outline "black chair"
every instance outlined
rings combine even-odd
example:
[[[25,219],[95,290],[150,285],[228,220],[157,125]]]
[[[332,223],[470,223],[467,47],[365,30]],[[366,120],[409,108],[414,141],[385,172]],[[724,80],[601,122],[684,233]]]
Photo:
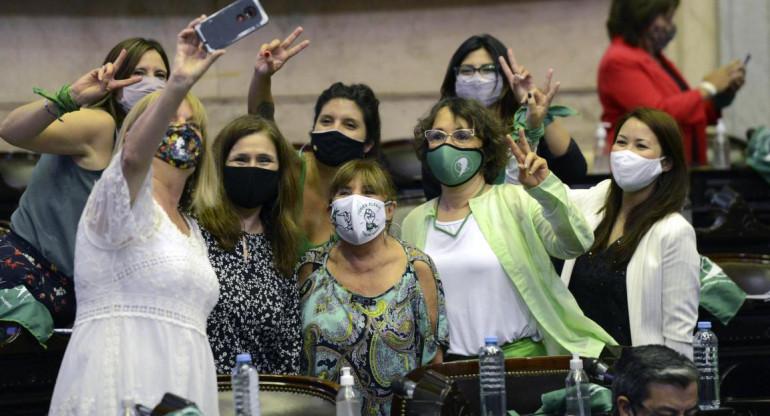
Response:
[[[336,416],[336,396],[340,385],[329,381],[309,377],[284,375],[259,374],[259,382],[260,412],[262,416],[304,416],[308,415],[325,416]],[[221,416],[230,416],[234,414],[233,405],[232,389],[230,375],[218,375],[219,403]]]

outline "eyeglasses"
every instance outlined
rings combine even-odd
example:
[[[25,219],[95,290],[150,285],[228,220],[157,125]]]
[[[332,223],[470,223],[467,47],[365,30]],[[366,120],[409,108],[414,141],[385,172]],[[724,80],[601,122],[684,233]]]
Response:
[[[440,130],[428,130],[424,132],[424,135],[430,144],[440,144],[446,141],[447,136],[451,136],[454,142],[458,144],[464,144],[470,142],[473,138],[475,133],[473,129],[459,129],[450,133]]]
[[[496,79],[498,72],[498,65],[490,63],[491,64],[484,64],[479,67],[475,67],[471,65],[463,65],[454,68],[457,78],[463,81],[466,81],[473,77],[474,73],[478,72],[483,79],[492,80]]]
[[[651,416],[677,416],[681,415],[686,416],[695,416],[698,412],[698,407],[680,411],[678,411],[671,409],[657,410],[653,411],[640,404],[638,409],[643,411],[646,415]]]

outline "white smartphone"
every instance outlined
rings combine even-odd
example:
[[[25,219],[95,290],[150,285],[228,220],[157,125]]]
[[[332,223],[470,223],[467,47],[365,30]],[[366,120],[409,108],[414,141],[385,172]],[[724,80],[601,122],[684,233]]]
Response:
[[[238,0],[211,15],[195,26],[196,34],[209,52],[225,48],[253,32],[268,23],[268,17],[258,0]]]

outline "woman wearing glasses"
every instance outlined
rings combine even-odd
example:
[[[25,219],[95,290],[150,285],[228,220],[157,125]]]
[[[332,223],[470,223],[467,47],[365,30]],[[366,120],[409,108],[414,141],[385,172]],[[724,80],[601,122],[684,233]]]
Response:
[[[500,119],[504,127],[515,136],[514,117],[522,102],[529,92],[536,88],[533,78],[529,72],[515,62],[512,50],[508,49],[496,38],[487,34],[472,36],[460,45],[451,58],[440,90],[442,98],[457,97],[475,99],[495,113]],[[537,154],[541,156],[547,161],[550,168],[559,178],[568,183],[578,180],[586,174],[587,168],[586,161],[577,144],[561,126],[559,122],[545,116],[541,118],[533,117],[526,120],[527,127],[533,131],[546,123],[542,141],[531,134],[527,135]],[[428,200],[438,196],[440,188],[427,166],[423,163],[423,187]],[[517,177],[515,160],[511,159],[507,175],[496,178],[496,183],[508,182],[515,183]],[[548,95],[552,73],[550,69],[541,93]],[[553,88],[558,90],[558,83]]]
[[[517,145],[509,136],[506,143],[505,130],[497,117],[475,100],[459,98],[444,98],[414,127],[418,158],[426,162],[441,184],[441,196],[414,209],[403,222],[403,238],[424,251],[433,259],[442,278],[446,299],[449,328],[451,334],[448,360],[469,358],[477,354],[486,336],[496,335],[508,357],[551,355],[577,351],[584,356],[598,356],[605,344],[614,344],[612,338],[594,322],[586,318],[552,266],[548,257],[573,258],[585,252],[593,242],[592,232],[580,213],[567,199],[565,188],[556,175],[551,175],[546,161],[531,150],[521,130]],[[508,148],[515,156],[519,170],[518,179],[523,186],[491,184],[508,162]],[[542,117],[555,93],[555,88],[546,96],[535,90],[527,104],[527,112],[534,117]]]

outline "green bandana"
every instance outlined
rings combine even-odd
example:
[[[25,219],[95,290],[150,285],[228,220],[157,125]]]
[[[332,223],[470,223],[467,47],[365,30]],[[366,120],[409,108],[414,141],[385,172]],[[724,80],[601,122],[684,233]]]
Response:
[[[531,149],[536,149],[538,142],[544,135],[545,131],[545,127],[552,123],[556,117],[568,117],[574,115],[580,115],[578,111],[568,106],[560,105],[553,105],[549,107],[548,112],[542,125],[532,129],[527,126],[526,119],[527,106],[520,106],[514,116],[514,123],[512,132],[510,133],[512,138],[517,142],[519,135],[519,128],[523,128],[526,137]]]
[[[470,180],[479,170],[483,161],[483,155],[479,149],[464,149],[458,148],[450,144],[445,143],[427,152],[427,163],[436,179],[443,185],[451,187],[458,186]]]

